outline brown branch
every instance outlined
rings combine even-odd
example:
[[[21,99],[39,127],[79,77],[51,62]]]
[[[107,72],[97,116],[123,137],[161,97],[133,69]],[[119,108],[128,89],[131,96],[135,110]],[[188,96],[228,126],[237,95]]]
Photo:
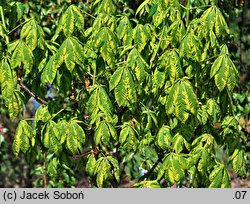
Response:
[[[18,79],[18,83],[19,87],[28,93],[38,101],[45,105],[49,104],[48,103],[48,102],[38,96],[25,86],[22,82],[20,76]]]

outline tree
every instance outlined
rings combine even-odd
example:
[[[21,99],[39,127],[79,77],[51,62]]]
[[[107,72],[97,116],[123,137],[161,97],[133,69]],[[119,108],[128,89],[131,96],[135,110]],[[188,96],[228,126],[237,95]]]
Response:
[[[42,163],[43,186],[75,185],[75,181],[73,176],[77,166],[91,181],[91,185],[99,187],[119,187],[125,174],[131,180],[136,179],[135,187],[168,187],[174,184],[192,187],[230,187],[230,170],[244,176],[246,159],[240,131],[233,109],[232,93],[238,81],[238,71],[230,57],[228,45],[230,30],[216,2],[212,0],[204,0],[195,2],[173,0],[143,1],[134,13],[128,6],[128,1],[104,0],[96,0],[83,4],[68,4],[55,27],[55,32],[46,32],[47,27],[42,25],[39,15],[27,11],[26,4],[13,1],[9,4],[0,6],[1,17],[0,31],[1,41],[1,60],[0,73],[1,93],[12,120],[20,116],[24,103],[32,96],[41,104],[33,118],[20,120],[13,143],[13,152],[17,156],[22,152],[31,164]],[[57,96],[50,101],[43,100],[48,82],[57,90]],[[8,18],[15,15],[15,19]],[[20,33],[15,31],[20,28]]]

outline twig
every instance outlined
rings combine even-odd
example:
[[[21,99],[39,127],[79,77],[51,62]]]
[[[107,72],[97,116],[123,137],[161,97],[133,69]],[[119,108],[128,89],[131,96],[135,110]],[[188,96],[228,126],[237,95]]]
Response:
[[[22,82],[20,76],[18,79],[18,83],[19,87],[26,91],[28,93],[32,96],[38,101],[45,105],[48,105],[48,102],[44,100],[38,96],[25,86]]]
[[[161,164],[163,157],[164,159],[165,153],[164,153],[160,155],[159,156],[159,157],[157,161],[156,161],[152,167],[148,172],[149,173],[147,173],[141,177],[140,176],[139,181],[146,180],[148,179],[155,169],[160,162]]]
[[[44,161],[43,162],[43,182],[44,186],[42,187],[46,188],[47,186],[46,172],[46,153],[44,153],[43,156]]]

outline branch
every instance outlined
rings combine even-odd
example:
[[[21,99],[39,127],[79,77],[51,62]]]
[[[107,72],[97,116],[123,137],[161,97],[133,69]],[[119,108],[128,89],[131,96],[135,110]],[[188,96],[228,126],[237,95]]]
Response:
[[[155,169],[160,162],[162,162],[163,157],[164,159],[165,153],[164,153],[160,155],[159,156],[159,157],[157,161],[156,161],[152,167],[148,172],[149,173],[147,173],[141,177],[140,176],[139,181],[145,180],[148,179]]]
[[[48,105],[48,102],[44,100],[38,96],[25,86],[22,82],[20,76],[18,79],[18,83],[19,87],[28,93],[32,96],[38,101],[45,105]]]

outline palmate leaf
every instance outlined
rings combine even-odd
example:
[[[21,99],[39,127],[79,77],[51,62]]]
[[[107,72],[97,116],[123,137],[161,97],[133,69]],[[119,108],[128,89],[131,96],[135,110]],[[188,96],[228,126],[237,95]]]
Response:
[[[96,160],[94,154],[93,156],[92,154],[88,156],[88,160],[86,165],[86,169],[85,169],[87,174],[91,176],[91,177],[94,176],[96,164]]]
[[[111,101],[103,86],[101,86],[97,88],[98,95],[98,99],[97,104],[100,110],[106,114],[106,115],[110,115],[113,114],[113,109],[114,109]]]
[[[160,183],[156,180],[151,180],[153,181],[143,181],[135,184],[133,187],[138,188],[161,188],[161,187]]]
[[[138,51],[141,52],[143,50],[150,39],[151,37],[151,30],[149,25],[148,24],[144,25],[140,24],[136,24],[138,25],[133,29],[133,34],[132,36],[134,44]]]
[[[215,166],[214,169],[209,176],[210,183],[209,188],[229,188],[230,186],[230,176],[228,171],[224,165],[223,164],[219,164]]]
[[[222,47],[221,54],[214,62],[211,68],[210,72],[210,76],[211,78],[214,77],[215,83],[218,89],[221,91],[227,86],[229,90],[232,90],[235,86],[237,83],[237,79],[239,75],[237,70],[234,64],[228,55],[228,50],[226,45],[223,45]]]
[[[163,161],[163,164],[159,173],[158,174],[157,180],[160,180],[163,174],[166,180],[169,185],[173,185],[176,181],[177,184],[183,182],[185,178],[185,172],[188,168],[188,162],[186,158],[182,155],[180,154],[170,153],[166,155]]]
[[[135,130],[129,125],[131,124],[125,123],[120,133],[119,140],[119,142],[121,145],[120,149],[121,148],[128,152],[132,150],[135,151],[137,149],[139,141],[138,141]]]
[[[164,71],[161,71],[157,68],[156,68],[153,75],[152,79],[153,83],[153,87],[152,92],[155,93],[159,92],[159,91],[163,86],[165,83],[166,75]]]
[[[22,94],[20,92],[15,90],[12,96],[12,97],[5,101],[7,108],[8,106],[9,116],[11,120],[13,120],[18,117],[19,113],[22,111],[23,107],[24,103],[23,105]]]
[[[179,52],[180,57],[185,59],[188,60],[192,61],[199,62],[201,61],[202,51],[201,53],[202,45],[201,40],[196,36],[195,35],[195,34],[191,32],[191,33],[186,34],[186,35],[182,40],[179,48],[180,54]]]
[[[16,157],[19,153],[21,151],[24,153],[26,153],[30,147],[31,145],[30,140],[32,139],[33,135],[33,130],[31,126],[24,120],[21,120],[19,123],[17,128],[15,132],[15,137],[12,146],[13,152]]]
[[[216,146],[217,148],[217,143],[214,137],[210,134],[204,133],[206,134],[203,134],[195,139],[192,143],[193,151],[196,151],[196,149],[205,149],[210,153],[214,153],[215,151]]]
[[[76,29],[76,27],[79,31],[83,31],[84,27],[84,18],[80,11],[78,7],[74,5],[70,5],[66,11],[62,16],[58,25],[57,28],[56,32],[52,39],[52,41],[55,41],[56,39],[62,31],[66,37],[70,37]]]
[[[16,72],[13,72],[10,67],[8,62],[7,59],[3,59],[1,62],[0,67],[0,80],[1,92],[4,100],[5,99],[6,101],[13,97],[14,89],[15,89],[17,85],[17,81]]]
[[[217,38],[222,37],[224,37],[229,34],[229,29],[225,20],[222,14],[219,9],[215,6],[212,6],[209,8],[202,14],[201,19],[202,21],[206,23],[207,29],[208,30],[214,31],[215,34]]]
[[[145,70],[147,70],[149,67],[145,60],[142,57],[139,52],[135,47],[129,54],[127,60],[127,66],[131,67],[132,69],[135,73],[136,79],[137,77],[138,82],[143,82],[143,79],[144,81],[146,75]]]
[[[43,105],[39,106],[37,110],[36,111],[35,118],[35,122],[36,122],[40,120],[44,122],[48,122],[51,117],[51,115],[48,110],[48,106],[41,106]]]
[[[178,20],[175,19],[168,29],[167,32],[168,36],[165,36],[165,38],[168,38],[169,35],[170,41],[173,45],[178,45],[184,36],[186,31],[185,28],[183,21],[182,21],[180,17],[179,19],[179,14],[177,17]],[[178,14],[178,11],[175,12]]]
[[[25,41],[28,46],[32,51],[37,47],[44,49],[45,42],[43,29],[42,28],[34,18],[32,18],[28,21],[26,22],[22,28],[20,35],[20,39]]]
[[[132,45],[132,33],[133,29],[130,21],[128,17],[127,16],[123,16],[125,17],[122,17],[117,28],[117,35],[120,40],[122,40],[122,44],[125,46],[129,46]]]
[[[184,74],[183,74],[181,62],[179,56],[176,51],[177,50],[170,50],[172,51],[167,51],[163,54],[161,56],[159,59],[159,62],[158,67],[160,70],[164,70],[167,72],[167,76],[168,76],[172,84],[178,79],[182,77],[183,77]]]
[[[110,134],[107,124],[106,125],[105,121],[101,121],[95,132],[94,137],[94,141],[96,145],[100,144],[101,141],[104,144],[108,144],[110,140]]]
[[[81,66],[82,65],[83,57],[83,47],[77,38],[73,37],[68,37],[62,44],[55,55],[54,59],[54,63],[49,61],[49,63],[53,63],[46,65],[49,67],[46,69],[51,69],[50,73],[54,73],[56,69],[56,67],[60,67],[64,62],[69,71],[71,72],[74,70],[75,66],[76,63],[80,65]],[[49,78],[51,79],[54,77],[51,74]]]
[[[13,68],[20,67],[22,64],[26,75],[29,74],[32,68],[33,64],[33,54],[31,50],[26,44],[23,40],[18,40],[15,42],[15,46],[14,51],[11,58],[11,67]]]
[[[103,27],[96,36],[95,39],[95,43],[97,48],[101,50],[100,51],[102,58],[106,61],[109,66],[114,67],[115,63],[115,56],[117,52],[117,42],[118,42],[117,38],[113,32],[107,27]]]
[[[118,85],[122,78],[124,68],[123,67],[119,67],[113,74],[111,77],[110,81],[109,82],[109,90],[111,91]]]
[[[103,1],[98,1],[96,2],[100,2],[98,6],[98,11],[97,9],[98,13],[100,13],[115,14],[117,11],[116,1],[114,0],[101,0]]]
[[[98,109],[98,92],[97,87],[93,87],[95,88],[90,91],[92,92],[87,103],[87,108],[86,106],[87,113],[91,115],[94,111]]]
[[[170,128],[169,126],[162,126],[159,131],[157,135],[157,139],[156,142],[159,147],[164,150],[170,149],[172,145],[173,137],[171,133]]]
[[[107,158],[101,157],[97,160],[95,167],[96,166],[95,170],[95,174],[97,174],[97,180],[96,178],[97,185],[100,189],[106,181],[111,177],[111,165]]]
[[[47,171],[50,177],[51,176],[52,178],[56,178],[57,175],[58,177],[58,167],[60,163],[59,158],[55,157],[53,157],[53,158],[49,160],[47,167]]]
[[[117,160],[118,159],[116,159],[111,156],[107,156],[107,158],[110,163],[112,167],[114,176],[117,182],[119,183],[120,181],[120,175],[119,164]]]
[[[57,71],[58,67],[55,62],[55,56],[52,56],[44,69],[41,76],[41,80],[43,84],[49,83],[52,84],[56,76]]]
[[[219,115],[221,111],[219,106],[215,100],[213,99],[208,99],[206,103],[207,113],[212,117],[213,121],[214,124],[218,119]]]
[[[61,138],[60,131],[57,126],[57,125],[54,121],[50,120],[46,127],[45,133],[43,133],[43,143],[45,147],[49,149],[49,150],[57,155],[60,155],[62,151],[62,146],[60,142],[60,136]]]
[[[167,114],[171,114],[173,113],[180,121],[184,123],[188,118],[189,117],[189,113],[191,113],[195,115],[197,114],[198,105],[198,101],[196,96],[194,93],[193,88],[191,84],[187,79],[183,78],[175,83],[172,87],[169,93],[166,104],[166,110]]]
[[[175,152],[178,153],[182,152],[184,148],[187,148],[185,149],[190,150],[191,146],[187,140],[185,140],[187,139],[180,134],[178,133],[173,137],[172,141],[173,145],[173,147],[172,147]]]
[[[131,72],[129,68],[123,68],[122,78],[121,79],[117,86],[116,86],[114,91],[115,93],[115,99],[119,106],[126,106],[126,105],[131,108],[132,108],[132,104],[136,102],[137,100],[136,90],[135,89],[136,85],[133,79]]]
[[[235,149],[234,153],[233,154],[230,158],[230,162],[232,163],[233,170],[238,174],[241,176],[242,175],[245,173],[246,169],[245,153],[244,150]]]
[[[68,126],[69,130],[69,133],[66,139],[66,147],[70,150],[72,154],[76,153],[78,149],[81,150],[86,140],[86,137],[84,132],[80,125],[79,124],[78,125],[76,121],[72,120],[73,121],[70,121]]]

